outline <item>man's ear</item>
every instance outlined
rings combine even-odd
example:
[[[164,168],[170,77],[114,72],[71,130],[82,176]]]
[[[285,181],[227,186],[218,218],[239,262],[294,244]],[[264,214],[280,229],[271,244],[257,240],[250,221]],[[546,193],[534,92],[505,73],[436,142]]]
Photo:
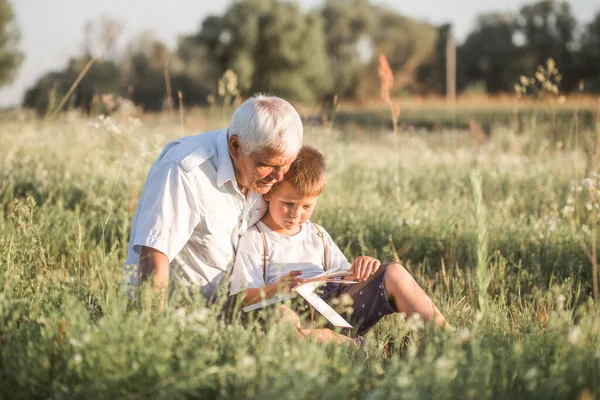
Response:
[[[237,159],[241,150],[241,148],[238,137],[233,135],[228,137],[228,150],[230,155],[232,159]]]

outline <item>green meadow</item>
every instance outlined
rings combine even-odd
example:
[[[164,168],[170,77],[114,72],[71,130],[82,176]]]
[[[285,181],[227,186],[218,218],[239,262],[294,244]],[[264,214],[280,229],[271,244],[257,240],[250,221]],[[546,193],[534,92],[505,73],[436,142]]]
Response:
[[[0,143],[0,398],[182,398],[456,399],[551,398],[591,399],[600,396],[600,310],[594,300],[600,181],[598,171],[600,123],[595,108],[543,108],[465,110],[431,110],[426,108],[400,111],[400,133],[392,134],[384,111],[345,111],[323,118],[305,118],[305,142],[324,152],[329,170],[328,182],[312,219],[325,227],[349,259],[365,253],[385,261],[398,260],[412,273],[457,330],[452,333],[394,314],[368,333],[364,347],[298,341],[291,330],[276,323],[222,321],[216,307],[185,296],[173,296],[161,313],[147,303],[131,306],[120,286],[131,220],[149,167],[165,144],[177,137],[225,127],[231,110],[220,109],[188,111],[182,121],[176,113],[135,118],[120,116],[88,118],[67,114],[46,121],[24,114],[3,115]],[[415,343],[403,349],[398,341],[409,334]]]

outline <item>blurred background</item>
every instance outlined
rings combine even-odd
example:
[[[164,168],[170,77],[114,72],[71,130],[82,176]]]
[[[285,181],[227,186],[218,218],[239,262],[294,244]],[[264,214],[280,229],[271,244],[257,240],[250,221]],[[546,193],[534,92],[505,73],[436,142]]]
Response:
[[[500,98],[507,94],[513,95],[522,75],[531,75],[551,57],[560,73],[553,83],[567,96],[600,92],[600,5],[594,0],[552,1],[507,0],[500,2],[470,0],[458,2],[446,0],[397,1],[337,0],[302,0],[294,1],[255,0],[215,2],[184,0],[169,2],[154,0],[107,0],[100,2],[72,0],[0,0],[0,108],[23,107],[44,113],[55,108],[76,81],[76,86],[65,107],[90,112],[107,112],[125,102],[145,111],[161,111],[181,105],[188,107],[231,103],[257,92],[276,94],[309,107],[343,102],[363,106],[380,102],[381,55],[385,56],[394,77],[389,90],[393,99],[411,99]]]

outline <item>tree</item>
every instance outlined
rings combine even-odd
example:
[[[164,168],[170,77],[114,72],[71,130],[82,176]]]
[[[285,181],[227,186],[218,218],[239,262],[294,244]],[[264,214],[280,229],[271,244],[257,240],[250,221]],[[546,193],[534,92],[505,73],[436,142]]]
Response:
[[[515,38],[517,31],[517,15],[510,13],[486,13],[478,16],[476,27],[473,32],[469,34],[465,42],[457,50],[459,62],[458,67],[459,83],[461,87],[479,82],[483,82],[488,93],[496,93],[511,90],[521,73],[520,60],[521,51],[515,43]]]
[[[325,38],[323,34],[323,24],[320,16],[314,13],[303,14],[296,4],[274,0],[243,0],[234,3],[222,16],[211,16],[205,19],[200,30],[197,34],[183,39],[180,43],[187,45],[185,50],[179,49],[178,53],[190,52],[190,44],[201,47],[204,53],[210,56],[206,70],[207,76],[215,85],[219,77],[228,69],[232,69],[238,76],[240,87],[245,95],[257,92],[268,92],[304,102],[314,102],[330,90],[331,81],[326,61]]]
[[[374,7],[366,0],[327,0],[321,14],[325,21],[326,49],[333,82],[332,92],[344,98],[357,98],[362,73],[366,70],[364,65],[378,58],[364,53],[373,52],[372,45],[372,38],[373,32],[377,26],[377,18]],[[377,71],[376,67],[371,71]]]
[[[543,0],[521,8],[519,26],[525,40],[524,51],[530,56],[524,60],[524,69],[530,71],[535,70],[538,65],[544,65],[548,58],[553,58],[564,77],[561,89],[569,91],[577,86],[579,79],[576,62],[576,55],[574,50],[576,43],[575,38],[576,20],[572,14],[570,5],[567,1],[561,2],[553,0]]]
[[[600,64],[600,11],[595,16],[595,17],[585,28],[581,40],[581,57],[582,61],[581,74],[581,78],[585,80],[585,90],[598,92],[600,89],[600,71],[598,67]]]
[[[20,39],[20,35],[19,31],[14,23],[14,14],[11,6],[8,0],[0,0],[0,86],[10,83],[14,78],[16,73],[24,58],[22,53],[17,49],[17,45]]]
[[[50,72],[41,77],[34,85],[26,91],[23,102],[24,107],[35,109],[42,113],[52,110],[68,91],[73,84],[84,67],[90,59],[90,55],[86,55],[70,59],[66,68],[61,71]],[[97,60],[83,78],[70,98],[69,104],[89,112],[94,100],[94,96],[104,94],[118,94],[120,90],[120,68],[115,62],[108,60]]]

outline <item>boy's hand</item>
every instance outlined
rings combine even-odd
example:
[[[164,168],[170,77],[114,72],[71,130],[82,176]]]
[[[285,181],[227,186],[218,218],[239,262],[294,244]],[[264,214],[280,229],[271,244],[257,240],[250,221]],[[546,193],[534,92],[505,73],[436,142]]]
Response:
[[[350,270],[354,275],[359,282],[363,282],[369,280],[370,276],[374,275],[380,266],[381,265],[380,261],[372,257],[366,256],[358,256],[354,261],[350,269]]]
[[[274,284],[278,291],[279,292],[289,293],[296,287],[300,284],[304,282],[304,279],[299,277],[302,272],[299,270],[292,270],[283,276],[277,281]]]

